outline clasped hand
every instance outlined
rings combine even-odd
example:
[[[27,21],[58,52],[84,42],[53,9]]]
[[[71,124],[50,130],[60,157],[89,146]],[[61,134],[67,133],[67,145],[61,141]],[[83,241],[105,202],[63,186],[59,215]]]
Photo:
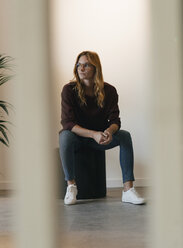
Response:
[[[108,145],[112,140],[112,135],[109,131],[105,130],[104,132],[99,132],[101,131],[95,132],[93,137],[95,141],[99,144],[104,145]]]

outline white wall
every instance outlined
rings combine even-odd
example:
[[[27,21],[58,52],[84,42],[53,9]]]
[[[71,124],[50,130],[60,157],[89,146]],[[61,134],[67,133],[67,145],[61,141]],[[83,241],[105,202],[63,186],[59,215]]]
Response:
[[[61,127],[60,122],[60,93],[63,86],[73,78],[73,68],[76,57],[82,50],[91,50],[95,51],[99,54],[103,68],[104,80],[114,85],[117,89],[119,96],[119,103],[122,128],[130,131],[133,139],[135,158],[135,169],[136,185],[143,186],[149,184],[149,177],[148,172],[151,165],[149,148],[150,130],[150,111],[149,97],[150,91],[149,68],[149,42],[150,38],[149,21],[149,10],[148,1],[144,0],[116,0],[112,1],[100,0],[87,1],[81,0],[55,0],[51,2],[51,24],[52,62],[53,81],[55,85],[55,102],[56,106],[58,131]],[[118,147],[107,152],[107,182],[108,186],[120,186],[122,185],[118,154]],[[55,146],[58,146],[58,136],[55,142]]]

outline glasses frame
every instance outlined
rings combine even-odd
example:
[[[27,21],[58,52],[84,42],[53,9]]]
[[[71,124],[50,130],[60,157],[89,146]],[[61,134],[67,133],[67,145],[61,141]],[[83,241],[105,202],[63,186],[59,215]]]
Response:
[[[82,67],[84,67],[84,69],[88,69],[94,67],[93,65],[87,62],[88,63],[82,63],[84,64],[78,63],[76,64],[76,68],[79,69]]]

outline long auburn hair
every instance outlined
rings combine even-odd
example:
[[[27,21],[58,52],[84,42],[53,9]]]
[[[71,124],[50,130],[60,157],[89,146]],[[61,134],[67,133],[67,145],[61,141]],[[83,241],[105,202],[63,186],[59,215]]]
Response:
[[[81,56],[86,56],[90,64],[91,64],[95,67],[94,84],[94,94],[96,97],[97,102],[98,106],[102,108],[104,104],[104,96],[105,98],[104,91],[104,83],[103,78],[102,69],[99,57],[97,53],[89,51],[82,51],[77,57],[74,68],[73,73],[74,71],[74,82],[76,83],[75,88],[76,89],[81,102],[81,105],[86,105],[86,101],[84,92],[84,88],[82,83],[78,75],[77,66],[79,60]]]

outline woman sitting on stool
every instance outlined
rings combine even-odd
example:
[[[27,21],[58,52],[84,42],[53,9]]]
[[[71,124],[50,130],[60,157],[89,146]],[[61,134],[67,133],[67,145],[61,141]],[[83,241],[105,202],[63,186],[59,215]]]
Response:
[[[121,125],[119,116],[118,99],[118,95],[115,87],[103,81],[102,69],[99,57],[95,52],[85,51],[78,55],[74,69],[75,80],[65,85],[62,91],[62,107],[61,124],[63,125],[63,129],[60,135],[60,155],[65,176],[68,185],[64,201],[67,205],[76,203],[77,187],[75,180],[74,170],[75,152],[83,143],[92,148],[100,150],[106,150],[120,145],[120,165],[122,170],[124,189],[122,196],[122,202],[127,202],[135,204],[142,204],[146,201],[139,196],[133,186],[134,177],[133,170],[133,150],[131,137],[129,132],[123,130],[119,130]]]

